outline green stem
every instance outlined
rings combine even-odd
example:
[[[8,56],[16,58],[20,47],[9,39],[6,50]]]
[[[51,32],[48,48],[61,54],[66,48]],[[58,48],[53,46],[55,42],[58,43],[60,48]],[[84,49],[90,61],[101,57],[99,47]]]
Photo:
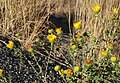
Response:
[[[40,73],[42,73],[42,68],[37,61],[36,57],[33,52],[31,54],[34,58],[40,70],[39,74]]]
[[[59,58],[53,57],[56,59],[50,58],[49,56],[47,57],[54,61],[58,62],[58,63],[63,65],[69,68],[73,66],[69,65],[71,66],[68,66],[57,60],[55,60]],[[47,54],[48,55],[50,55],[50,51],[49,53],[48,50],[47,51],[41,42],[40,43],[40,44]],[[43,56],[45,56],[45,55],[35,50],[34,49],[35,52]],[[53,42],[51,45],[51,51],[53,48],[53,44],[52,46]]]
[[[60,64],[69,68],[71,67],[67,65],[57,60],[56,61],[56,57],[55,59],[53,58],[47,57],[50,59]],[[47,56],[39,52],[34,50],[36,53],[46,57]]]
[[[32,64],[28,59],[28,62],[31,66],[37,75],[38,77],[39,75],[39,74],[33,66]]]

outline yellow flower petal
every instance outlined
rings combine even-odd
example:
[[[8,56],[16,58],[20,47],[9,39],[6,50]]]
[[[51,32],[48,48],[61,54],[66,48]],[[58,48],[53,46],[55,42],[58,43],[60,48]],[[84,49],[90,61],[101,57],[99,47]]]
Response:
[[[79,22],[75,22],[73,25],[75,29],[77,29],[81,28],[82,24],[81,21],[77,21]]]
[[[74,72],[79,72],[80,68],[80,66],[74,66]]]
[[[113,14],[116,15],[119,13],[119,8],[114,8],[113,10]]]
[[[47,36],[47,38],[49,41],[49,42],[53,43],[57,37],[56,35],[52,34],[51,34]]]
[[[59,71],[60,70],[60,66],[58,65],[57,64],[54,68],[55,71]]]
[[[118,59],[117,58],[116,56],[111,56],[111,58],[110,58],[112,62],[114,62]]]
[[[11,48],[9,49],[13,48],[14,44],[14,42],[13,41],[9,41],[8,45],[7,43],[7,48]]]
[[[99,5],[97,5],[92,8],[92,9],[94,13],[99,13],[101,8],[101,6]]]
[[[74,51],[77,47],[76,45],[72,45],[71,47]]]
[[[59,73],[59,75],[63,75],[64,74],[64,70],[62,69],[58,71]]]
[[[100,53],[105,57],[108,56],[108,51],[104,50]]]
[[[3,70],[1,68],[0,71],[0,76],[3,74]]]
[[[58,35],[60,35],[64,32],[60,29],[62,28],[56,28],[56,30],[54,31],[56,31]]]

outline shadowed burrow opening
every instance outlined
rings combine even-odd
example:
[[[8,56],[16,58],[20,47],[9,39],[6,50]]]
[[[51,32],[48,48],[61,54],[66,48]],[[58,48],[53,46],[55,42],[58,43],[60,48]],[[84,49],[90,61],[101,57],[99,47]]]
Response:
[[[71,16],[70,21],[70,30],[69,29],[69,20],[68,16],[64,14],[60,15],[56,15],[54,14],[50,16],[49,19],[49,28],[56,29],[56,28],[60,28],[60,26],[64,34],[67,34],[71,32],[69,31],[71,30],[72,31],[73,18]]]

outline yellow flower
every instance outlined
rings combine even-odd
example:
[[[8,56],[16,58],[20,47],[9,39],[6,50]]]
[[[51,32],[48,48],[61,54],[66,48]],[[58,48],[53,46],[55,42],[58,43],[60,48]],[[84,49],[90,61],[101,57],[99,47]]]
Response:
[[[73,25],[75,29],[77,29],[81,28],[82,24],[81,21],[77,21],[79,22],[75,22]]]
[[[116,15],[119,13],[119,8],[114,8],[113,10],[113,14]]]
[[[59,71],[60,70],[60,66],[58,65],[57,64],[54,68],[55,71]]]
[[[64,32],[60,29],[62,28],[56,28],[56,30],[54,31],[56,31],[58,35],[60,35]]]
[[[118,59],[117,58],[116,56],[111,56],[111,58],[110,58],[112,62],[114,62]]]
[[[64,70],[62,69],[58,71],[59,73],[59,75],[63,75],[64,74]]]
[[[70,69],[66,69],[68,70],[64,70],[64,75],[65,73],[68,77],[69,76],[73,75],[73,71]]]
[[[7,43],[7,48],[11,48],[9,49],[13,48],[14,44],[14,42],[13,41],[9,41],[8,45]]]
[[[49,41],[49,42],[53,43],[57,37],[57,36],[53,34],[49,34],[47,37],[47,38]]]
[[[74,72],[79,72],[80,68],[80,66],[74,66]]]
[[[104,50],[100,53],[105,57],[108,56],[108,51]]]
[[[92,9],[94,13],[99,13],[101,8],[101,6],[99,5],[97,5],[92,8]]]
[[[75,44],[71,46],[71,47],[74,51],[77,47]]]
[[[0,76],[2,76],[3,72],[2,68],[1,70],[0,68]]]

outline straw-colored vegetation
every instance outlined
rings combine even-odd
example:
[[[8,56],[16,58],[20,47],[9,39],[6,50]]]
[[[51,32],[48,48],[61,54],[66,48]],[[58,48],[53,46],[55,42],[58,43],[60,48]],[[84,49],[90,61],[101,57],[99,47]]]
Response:
[[[113,82],[117,83],[120,82],[120,25],[120,0],[0,0],[0,37],[4,37],[8,39],[8,41],[0,39],[0,42],[4,43],[7,48],[14,50],[14,52],[20,55],[21,64],[19,65],[23,66],[22,61],[27,60],[33,71],[35,74],[42,81],[36,80],[28,83],[41,83],[41,82],[45,83],[52,82],[51,79],[55,80],[55,78],[59,78],[63,80],[57,82],[61,83],[65,82],[66,83],[97,83],[106,82],[104,83]],[[14,83],[12,81],[11,73],[8,78],[5,76],[3,71],[7,71],[5,70],[2,71],[2,63],[0,63],[0,82]],[[50,20],[51,16],[55,17],[63,22],[59,27]],[[29,59],[28,61],[21,52],[28,52],[33,58],[36,64],[34,64]],[[44,57],[48,59],[42,64],[45,66],[45,70],[43,70],[43,66],[36,60],[40,57]],[[50,70],[55,72],[58,77],[55,75],[47,72],[49,69],[49,64],[54,64]],[[69,28],[69,33],[63,33],[67,31],[64,30],[62,26]],[[21,46],[14,44],[14,40],[20,43]],[[39,72],[34,66],[34,65],[38,66]],[[57,20],[54,21],[57,23]],[[27,83],[25,79],[25,83]]]

